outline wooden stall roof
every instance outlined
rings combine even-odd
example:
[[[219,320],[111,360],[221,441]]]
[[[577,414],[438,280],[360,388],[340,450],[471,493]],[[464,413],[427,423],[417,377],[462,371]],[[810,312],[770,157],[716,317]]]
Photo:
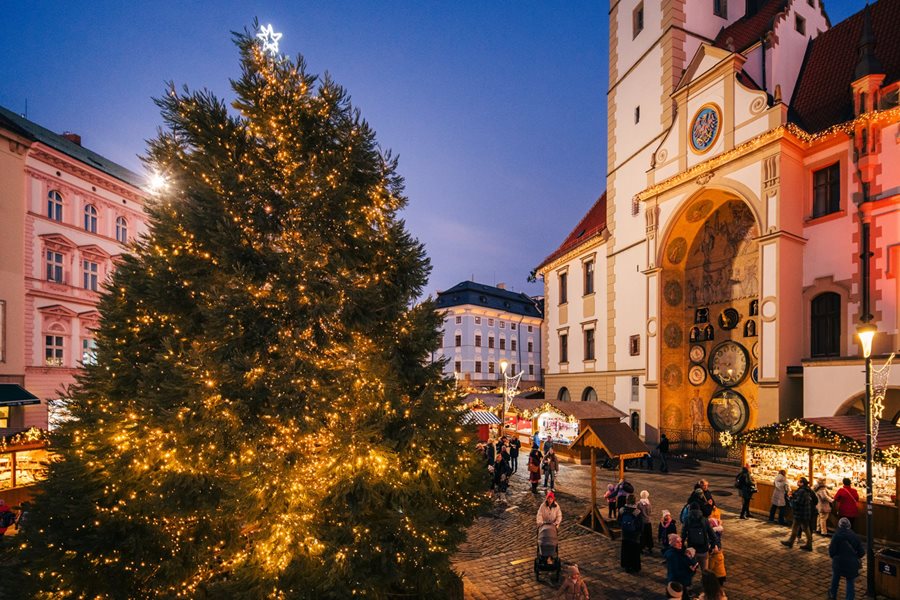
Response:
[[[611,458],[628,458],[644,456],[648,453],[648,447],[632,429],[626,423],[602,423],[589,426],[583,430],[571,445],[573,448],[581,446],[603,450]]]
[[[605,419],[618,419],[626,417],[626,414],[608,403],[600,401],[596,402],[582,402],[536,399],[515,399],[513,403],[513,410],[520,412],[528,411],[533,414],[543,409],[546,405],[566,416],[570,416],[580,420]]]
[[[496,408],[500,403],[503,395],[499,393],[469,393],[462,399],[461,404],[467,406],[474,404],[480,403],[489,408]],[[517,404],[521,400],[528,399],[534,392],[517,395],[513,399],[513,405]]]
[[[735,442],[745,444],[759,443],[766,444],[779,444],[806,447],[810,446],[817,447],[823,443],[836,446],[840,445],[849,446],[851,451],[856,451],[865,444],[866,434],[866,421],[864,415],[844,415],[829,417],[809,417],[794,419],[750,430],[735,436]],[[877,437],[874,450],[881,451],[893,446],[900,446],[900,427],[886,420],[879,420]]]
[[[866,439],[866,423],[864,415],[846,415],[842,416],[806,418],[800,420],[811,423],[857,441],[864,444]],[[894,445],[900,445],[900,428],[889,421],[879,419],[877,439],[874,447],[880,451]]]
[[[461,415],[459,420],[461,425],[467,425],[471,424],[478,425],[495,425],[501,423],[500,419],[492,412],[485,410],[468,410]]]

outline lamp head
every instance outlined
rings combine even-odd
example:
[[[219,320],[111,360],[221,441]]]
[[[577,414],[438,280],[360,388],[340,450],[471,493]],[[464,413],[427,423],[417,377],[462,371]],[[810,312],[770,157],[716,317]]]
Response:
[[[505,359],[500,361],[499,365],[502,373],[505,375],[506,372],[508,367],[508,363]]]
[[[872,350],[872,342],[874,337],[877,332],[877,327],[873,324],[869,323],[865,323],[857,326],[857,335],[860,341],[862,347],[864,358],[869,358]]]

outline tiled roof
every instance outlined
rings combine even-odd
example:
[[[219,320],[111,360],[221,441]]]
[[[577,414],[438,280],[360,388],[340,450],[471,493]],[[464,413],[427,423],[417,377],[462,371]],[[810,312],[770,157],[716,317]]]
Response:
[[[555,251],[545,258],[538,267],[538,269],[560,257],[604,230],[606,225],[607,194],[604,192]]]
[[[866,420],[864,415],[844,415],[844,416],[804,418],[802,420],[816,425],[864,444],[866,439]],[[875,449],[883,450],[895,445],[900,446],[900,428],[889,421],[880,420],[877,439],[875,445]]]
[[[648,453],[648,447],[640,438],[626,423],[594,423],[583,430],[572,444],[573,448],[582,444],[588,447],[601,448],[610,458],[632,455],[642,455]]]
[[[750,16],[742,17],[720,31],[714,41],[714,46],[735,52],[742,52],[759,41],[767,33],[772,30],[773,23],[778,14],[785,10],[788,4],[788,0],[767,0],[757,12]]]
[[[513,400],[513,408],[520,411],[527,410],[533,412],[545,404],[548,404],[561,413],[567,416],[571,416],[579,420],[604,419],[618,419],[626,417],[626,414],[607,402],[599,401],[584,402],[572,401],[563,401],[552,399],[523,399]]]
[[[79,161],[89,167],[96,169],[137,188],[142,188],[145,184],[144,178],[130,170],[25,118],[3,107],[0,107],[0,127],[5,127],[20,135],[50,147]]]
[[[850,86],[855,79],[855,69],[859,60],[858,47],[863,30],[864,14],[860,11],[817,37],[811,43],[803,64],[791,104],[792,112],[791,118],[809,132],[814,133],[853,118],[853,99]],[[897,41],[897,33],[900,29],[900,0],[881,0],[869,7],[875,39],[875,55],[886,73],[885,85],[900,80],[900,45]]]
[[[531,297],[526,294],[514,292],[496,287],[469,281],[464,281],[445,291],[437,293],[436,306],[440,309],[445,309],[453,306],[470,305],[481,306],[520,315],[542,318],[542,304],[540,300]]]

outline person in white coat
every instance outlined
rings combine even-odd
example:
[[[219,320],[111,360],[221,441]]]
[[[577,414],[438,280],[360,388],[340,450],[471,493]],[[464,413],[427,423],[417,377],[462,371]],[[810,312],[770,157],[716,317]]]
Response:
[[[782,525],[787,525],[784,517],[787,504],[787,499],[790,491],[790,487],[787,480],[785,470],[782,469],[774,479],[774,488],[772,494],[772,502],[769,517],[770,522],[774,521],[776,510],[778,511],[778,523]]]
[[[555,499],[555,494],[551,491],[547,493],[546,500],[540,506],[537,512],[536,519],[536,523],[539,528],[545,524],[552,524],[558,528],[563,518],[561,510]]]
[[[824,535],[828,535],[828,521],[832,508],[832,503],[834,499],[828,489],[824,478],[819,478],[813,490],[817,497],[817,507],[818,514],[816,532]]]

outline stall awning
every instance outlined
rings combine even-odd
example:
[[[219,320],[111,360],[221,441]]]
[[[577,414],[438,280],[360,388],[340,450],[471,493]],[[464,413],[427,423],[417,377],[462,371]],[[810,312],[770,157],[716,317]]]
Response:
[[[7,406],[14,406],[39,404],[41,400],[20,386],[15,384],[4,383],[0,383],[0,407]]]
[[[743,432],[734,438],[735,442],[741,444],[772,444],[802,447],[816,447],[826,444],[837,450],[857,452],[864,448],[866,437],[866,421],[864,415],[842,415],[830,417],[804,417],[772,424]],[[882,451],[894,446],[900,447],[900,427],[886,420],[880,420],[874,447],[875,451]]]
[[[621,457],[626,458],[640,457],[648,454],[648,447],[632,429],[625,423],[606,423],[588,426],[572,443],[573,448],[581,446],[603,450],[611,458]]]
[[[477,425],[497,425],[501,423],[500,419],[496,415],[491,412],[482,410],[469,410],[462,414],[460,418],[460,423],[464,425],[474,424]]]

